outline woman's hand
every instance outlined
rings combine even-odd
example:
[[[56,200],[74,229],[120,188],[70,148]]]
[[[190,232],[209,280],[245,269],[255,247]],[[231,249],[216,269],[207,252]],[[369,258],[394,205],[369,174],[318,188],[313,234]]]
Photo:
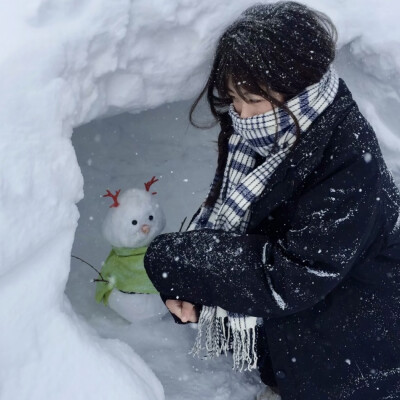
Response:
[[[170,299],[166,301],[166,305],[170,312],[177,316],[182,322],[197,322],[198,318],[196,313],[195,306],[191,303],[185,301],[177,300],[172,300]]]

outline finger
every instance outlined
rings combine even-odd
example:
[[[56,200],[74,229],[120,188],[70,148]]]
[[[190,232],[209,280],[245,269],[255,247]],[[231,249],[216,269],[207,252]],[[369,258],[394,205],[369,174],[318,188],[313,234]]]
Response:
[[[197,315],[196,310],[193,306],[193,310],[188,320],[188,321],[196,323],[197,321],[198,323],[198,319]]]
[[[182,316],[181,320],[183,321],[181,322],[197,322],[198,320],[197,316],[195,312],[196,311],[193,311],[189,313],[188,311],[185,315],[186,316]]]
[[[182,314],[181,318],[182,322],[196,322],[197,320],[197,318],[194,306],[192,303],[186,302],[184,302],[186,301],[182,302]]]
[[[178,303],[171,303],[168,308],[173,314],[178,315],[180,316],[182,313],[182,306]]]
[[[182,303],[182,320],[183,322],[187,322],[187,320],[190,315],[192,308],[193,310],[193,306],[191,303],[184,301]]]
[[[173,308],[177,307],[181,308],[182,306],[182,302],[181,300],[169,299],[167,300],[166,301],[166,305],[169,309],[170,307]]]
[[[177,316],[177,317],[181,319],[182,311],[182,301],[178,300],[167,300],[166,303],[166,305],[170,312]]]

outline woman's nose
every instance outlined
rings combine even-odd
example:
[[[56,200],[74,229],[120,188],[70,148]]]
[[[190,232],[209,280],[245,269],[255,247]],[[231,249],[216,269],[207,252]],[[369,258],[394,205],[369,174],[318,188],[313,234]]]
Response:
[[[241,106],[240,114],[239,112],[241,118],[247,118],[251,117],[255,115],[254,110],[251,109],[251,105],[248,104],[244,102],[243,103]]]
[[[148,234],[150,230],[150,226],[146,224],[144,224],[143,226],[142,224],[141,230],[143,233]]]

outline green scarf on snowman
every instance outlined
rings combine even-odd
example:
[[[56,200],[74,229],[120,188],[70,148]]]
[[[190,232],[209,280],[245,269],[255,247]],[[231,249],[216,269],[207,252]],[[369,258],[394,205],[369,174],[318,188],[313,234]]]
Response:
[[[154,294],[158,293],[148,277],[144,267],[143,260],[148,246],[136,248],[121,248],[113,247],[101,270],[101,275],[106,282],[97,282],[96,287],[96,292],[95,297],[97,302],[102,302],[108,306],[108,300],[111,293],[114,288],[123,292],[131,293]]]

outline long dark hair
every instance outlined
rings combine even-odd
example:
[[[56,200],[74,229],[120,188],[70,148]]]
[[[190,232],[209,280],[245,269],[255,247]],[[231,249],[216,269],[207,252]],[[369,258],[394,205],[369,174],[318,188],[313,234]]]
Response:
[[[336,29],[329,17],[300,3],[289,1],[281,1],[276,3],[264,4],[257,4],[245,10],[236,21],[227,28],[218,40],[210,75],[204,88],[191,106],[189,117],[191,125],[200,128],[210,128],[220,122],[222,130],[218,138],[218,161],[215,181],[212,190],[205,203],[207,205],[213,205],[218,197],[222,183],[222,178],[228,154],[228,140],[232,133],[231,122],[227,110],[232,101],[228,93],[228,82],[230,78],[234,89],[244,99],[243,91],[259,95],[267,100],[273,105],[273,109],[280,108],[286,111],[292,118],[296,126],[297,140],[299,139],[300,129],[297,119],[284,103],[301,92],[307,87],[318,82],[327,71],[335,56],[337,33]],[[205,94],[211,112],[216,120],[210,125],[200,125],[193,120],[194,111]],[[283,103],[273,96],[273,91],[282,94],[284,98]]]

